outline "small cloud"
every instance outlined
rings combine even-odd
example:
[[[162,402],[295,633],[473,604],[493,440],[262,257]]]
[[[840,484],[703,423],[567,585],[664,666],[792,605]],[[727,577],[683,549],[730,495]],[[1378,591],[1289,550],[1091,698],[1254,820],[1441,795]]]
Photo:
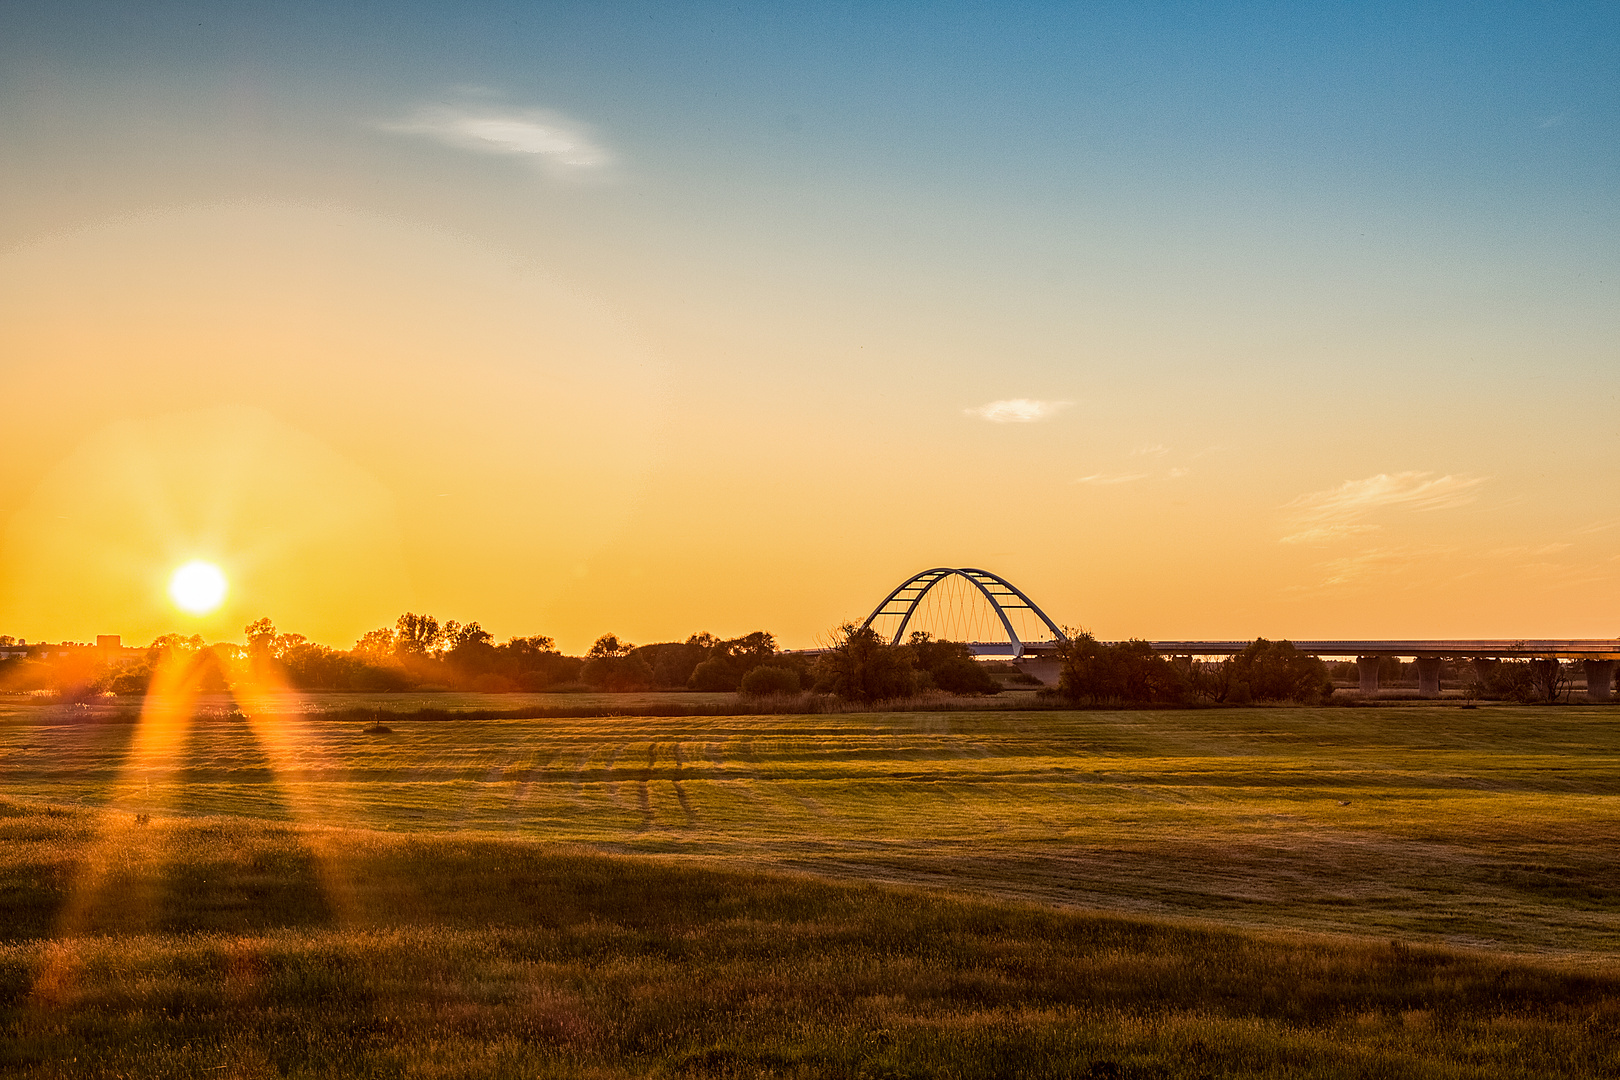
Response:
[[[1169,448],[1159,444],[1136,449],[1131,452],[1133,456],[1161,456],[1169,452]]]
[[[1538,546],[1520,545],[1491,549],[1483,553],[1486,558],[1511,558],[1540,557],[1559,553],[1572,547],[1572,542],[1552,542]]]
[[[1564,126],[1567,122],[1567,115],[1560,115],[1548,117],[1541,120],[1538,126],[1543,129],[1554,128]]]
[[[1079,478],[1072,482],[1079,484],[1088,484],[1111,485],[1127,483],[1146,478],[1150,475],[1146,473],[1126,474],[1105,474],[1099,473]]]
[[[1335,524],[1311,527],[1281,538],[1280,542],[1290,544],[1318,544],[1330,542],[1378,530],[1381,526],[1373,524]]]
[[[585,126],[555,111],[539,109],[512,109],[488,101],[470,105],[443,105],[425,106],[404,120],[380,125],[385,130],[430,138],[446,145],[475,152],[525,158],[540,165],[556,176],[577,176],[601,171],[613,161],[610,153],[593,138]]]
[[[1443,547],[1368,548],[1357,553],[1318,564],[1317,569],[1325,575],[1316,584],[1291,586],[1287,591],[1298,594],[1310,594],[1328,590],[1341,590],[1364,587],[1375,580],[1385,582],[1380,587],[1389,587],[1391,579],[1407,578],[1409,584],[1419,580],[1410,571],[1433,566],[1436,559],[1454,557],[1455,549]]]
[[[1066,401],[1047,401],[1019,398],[994,401],[978,407],[964,410],[965,415],[975,416],[994,423],[1028,423],[1046,419],[1073,403]]]
[[[1327,575],[1318,585],[1325,588],[1346,585],[1366,577],[1386,574],[1399,567],[1408,557],[1403,551],[1395,550],[1369,549],[1355,555],[1331,561],[1322,565]]]
[[[1608,520],[1610,521],[1595,522],[1574,530],[1572,535],[1587,535],[1608,530],[1620,524],[1620,520]]]
[[[1185,467],[1172,467],[1168,473],[1168,478],[1173,479],[1180,478],[1190,474],[1191,470]]]
[[[1291,532],[1279,539],[1283,543],[1320,543],[1371,530],[1378,526],[1358,524],[1359,520],[1380,509],[1397,508],[1420,512],[1454,508],[1474,501],[1485,478],[1449,475],[1434,477],[1431,472],[1407,472],[1380,474],[1359,480],[1347,481],[1337,487],[1299,496],[1282,507],[1289,512]]]

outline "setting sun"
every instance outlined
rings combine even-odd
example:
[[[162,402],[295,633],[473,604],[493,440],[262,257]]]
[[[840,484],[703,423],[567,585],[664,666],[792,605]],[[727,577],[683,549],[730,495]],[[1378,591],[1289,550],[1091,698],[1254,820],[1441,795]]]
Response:
[[[169,580],[169,595],[177,606],[186,612],[196,615],[206,614],[218,608],[226,594],[228,586],[225,575],[217,565],[203,561],[191,561],[177,568]]]

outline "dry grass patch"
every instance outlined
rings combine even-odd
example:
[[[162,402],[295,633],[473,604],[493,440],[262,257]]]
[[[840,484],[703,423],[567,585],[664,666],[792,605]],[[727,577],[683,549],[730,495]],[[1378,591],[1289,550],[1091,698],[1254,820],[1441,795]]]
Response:
[[[390,721],[391,735],[365,735],[362,725],[301,717],[199,719],[163,767],[130,766],[133,724],[26,721],[0,724],[0,795],[156,814],[220,815],[395,831],[567,842],[606,852],[662,854],[735,868],[779,869],[1149,915],[1601,959],[1620,950],[1620,864],[1610,856],[1620,817],[1620,708],[1371,708],[536,720]]]
[[[1620,1068],[1620,976],[1607,966],[1582,969],[1431,948],[1173,925],[775,873],[715,869],[660,857],[607,855],[526,840],[313,829],[229,818],[154,819],[11,802],[0,819],[0,924],[12,929],[0,949],[0,1074],[61,1077],[300,1076],[513,1077],[727,1076],[842,1077],[1543,1077],[1604,1075]]]

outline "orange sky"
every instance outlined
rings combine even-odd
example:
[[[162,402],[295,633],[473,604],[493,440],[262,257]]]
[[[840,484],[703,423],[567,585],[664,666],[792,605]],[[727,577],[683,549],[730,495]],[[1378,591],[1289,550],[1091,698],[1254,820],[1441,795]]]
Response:
[[[801,369],[772,388],[740,360],[771,343],[772,327],[741,317],[725,330],[644,324],[494,250],[375,217],[271,204],[161,212],[20,247],[0,260],[0,347],[16,358],[11,441],[29,467],[6,474],[5,627],[38,640],[116,632],[138,642],[174,628],[228,639],[257,616],[343,646],[407,608],[482,623],[499,634],[548,632],[573,649],[610,629],[636,641],[765,627],[797,646],[867,608],[906,573],[935,563],[989,566],[1023,586],[1059,620],[1110,635],[1610,634],[1619,511],[1595,495],[1592,480],[1518,459],[1536,425],[1557,430],[1562,398],[1527,416],[1417,415],[1393,391],[1359,402],[1351,379],[1328,399],[1273,386],[1261,402],[1204,407],[1190,395],[1121,374],[1065,382],[1066,405],[1039,420],[995,423],[963,411],[986,391],[908,389],[898,377],[839,402]],[[173,566],[197,556],[218,561],[234,584],[226,607],[203,620],[175,612],[162,589]],[[827,379],[839,379],[862,349],[841,326],[818,330],[802,320],[778,347],[777,363],[799,370],[832,353]],[[708,364],[722,370],[694,387],[674,387],[678,370]]]

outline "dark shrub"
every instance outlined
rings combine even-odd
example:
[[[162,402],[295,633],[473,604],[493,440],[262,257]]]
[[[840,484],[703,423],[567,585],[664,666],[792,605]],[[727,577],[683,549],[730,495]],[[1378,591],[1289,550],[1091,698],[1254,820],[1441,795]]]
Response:
[[[801,687],[800,676],[796,670],[772,665],[763,665],[750,670],[740,681],[739,688],[742,693],[751,696],[767,696],[799,693]]]
[[[1141,704],[1178,702],[1184,698],[1184,679],[1173,664],[1154,650],[1149,643],[1135,639],[1113,644],[1099,642],[1090,633],[1074,633],[1057,647],[1061,665],[1058,692],[1071,701],[1093,704]]]
[[[980,662],[976,661],[965,643],[934,639],[924,631],[911,634],[906,646],[913,656],[913,662],[920,675],[937,688],[953,694],[991,694],[1000,692],[1002,685]]]
[[[580,672],[580,678],[592,687],[612,692],[629,692],[650,689],[653,684],[653,673],[642,657],[631,655],[609,655],[590,658]]]
[[[1299,652],[1289,641],[1271,641],[1261,638],[1252,642],[1242,651],[1229,660],[1234,691],[1233,703],[1238,703],[1235,692],[1239,686],[1246,686],[1254,701],[1293,701],[1312,705],[1331,693],[1331,684],[1325,664],[1317,657]]]
[[[692,689],[703,691],[733,691],[738,689],[740,680],[739,675],[734,665],[728,659],[716,658],[701,662],[694,668],[689,684]]]
[[[818,662],[816,688],[849,700],[867,702],[909,696],[917,692],[919,682],[912,653],[905,647],[887,644],[870,628],[848,623],[835,630],[835,644]]]

